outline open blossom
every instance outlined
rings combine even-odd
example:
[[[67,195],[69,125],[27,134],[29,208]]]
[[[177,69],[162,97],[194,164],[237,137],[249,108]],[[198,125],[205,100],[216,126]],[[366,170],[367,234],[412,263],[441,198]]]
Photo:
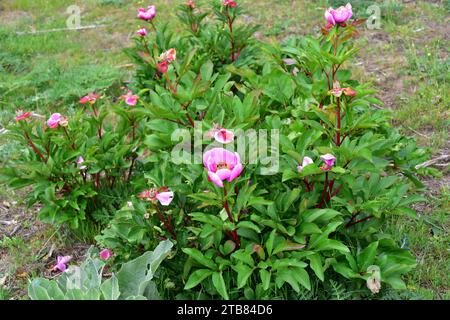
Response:
[[[313,164],[313,160],[310,158],[306,156],[303,158],[302,165],[298,165],[297,168],[298,172],[302,172],[304,167],[309,166],[307,165]]]
[[[158,200],[162,206],[167,206],[172,202],[174,195],[174,193],[167,187],[162,187],[158,189],[154,188],[147,190],[145,190],[138,195],[139,198],[145,200],[149,201],[154,202]]]
[[[352,16],[353,15],[352,8],[351,4],[349,3],[348,2],[346,6],[342,6],[337,9],[330,8],[326,10],[324,15],[329,25],[333,25],[337,24],[344,23],[349,20]]]
[[[136,105],[139,98],[139,96],[132,93],[132,91],[128,91],[127,94],[120,96],[120,100],[121,99],[125,100],[125,103],[130,106],[134,106]]]
[[[136,34],[142,36],[146,36],[148,33],[146,28],[142,28],[138,30],[137,30]]]
[[[283,61],[286,65],[293,65],[297,63],[295,59],[289,58],[284,58]]]
[[[108,260],[112,255],[112,251],[109,249],[105,249],[100,252],[100,258],[103,260]]]
[[[208,171],[208,179],[219,187],[224,187],[223,183],[224,179],[230,182],[239,176],[243,170],[243,167],[240,161],[240,157],[238,153],[233,153],[225,149],[221,148],[213,148],[205,153],[203,157],[203,162],[204,166]]]
[[[224,0],[223,3],[224,6],[228,6],[234,8],[238,7],[237,6],[236,2],[233,0]]]
[[[216,141],[225,144],[229,144],[227,143],[233,142],[234,138],[234,133],[231,131],[223,128],[218,130],[214,132],[214,137]]]
[[[15,120],[18,121],[24,120],[28,118],[31,114],[31,112],[25,112],[21,114],[16,117]]]
[[[325,154],[320,157],[321,160],[324,161],[325,165],[320,168],[324,171],[328,171],[331,170],[335,163],[336,159],[336,157],[331,154]]]
[[[79,100],[79,103],[84,104],[88,103],[93,104],[94,104],[99,97],[101,96],[94,93],[91,93],[83,97]]]
[[[53,267],[53,271],[57,271],[58,270],[62,272],[64,272],[67,268],[67,264],[71,261],[72,257],[70,256],[58,256],[57,259],[57,264]]]
[[[51,115],[51,117],[47,120],[47,124],[50,128],[54,129],[57,128],[63,118],[62,117],[60,113],[55,113]]]
[[[140,19],[147,21],[149,21],[153,19],[156,15],[156,8],[153,4],[151,7],[150,5],[147,9],[143,8],[138,9],[138,13],[137,17]]]

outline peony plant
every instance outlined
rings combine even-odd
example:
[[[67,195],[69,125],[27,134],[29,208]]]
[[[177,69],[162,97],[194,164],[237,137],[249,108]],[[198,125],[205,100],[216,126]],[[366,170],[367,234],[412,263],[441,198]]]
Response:
[[[214,0],[209,11],[197,0],[180,4],[178,16],[186,32],[175,32],[159,22],[154,6],[138,10],[135,47],[126,51],[136,64],[136,76],[125,93],[114,101],[92,93],[80,100],[81,110],[73,115],[51,114],[47,122],[31,113],[19,113],[10,135],[29,149],[27,156],[2,169],[2,178],[12,186],[33,185],[32,202],[42,202],[41,218],[52,223],[69,223],[75,228],[87,219],[101,231],[94,234],[98,244],[114,253],[114,262],[120,265],[156,247],[161,240],[173,241],[175,254],[161,263],[161,275],[154,281],[164,298],[211,299],[299,299],[304,292],[336,280],[361,297],[379,294],[388,286],[398,289],[406,288],[401,277],[415,267],[415,258],[383,230],[384,221],[392,215],[416,215],[409,205],[423,199],[413,193],[420,185],[415,166],[426,158],[426,151],[417,148],[413,139],[403,136],[391,126],[389,112],[372,107],[383,103],[372,96],[376,91],[352,79],[348,67],[358,51],[352,44],[361,20],[354,19],[351,6],[325,10],[321,37],[293,38],[281,44],[259,42],[252,38],[255,28],[238,22],[243,10],[240,1]]]

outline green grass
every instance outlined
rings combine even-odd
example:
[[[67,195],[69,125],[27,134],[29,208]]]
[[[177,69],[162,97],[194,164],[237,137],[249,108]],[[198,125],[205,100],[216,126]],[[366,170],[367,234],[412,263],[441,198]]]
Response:
[[[5,0],[0,3],[0,122],[0,127],[13,120],[16,109],[27,109],[46,114],[77,105],[79,97],[89,92],[115,90],[121,82],[130,78],[132,70],[123,67],[128,61],[121,50],[131,44],[129,37],[140,25],[135,16],[137,7],[146,5],[147,1],[109,0],[87,0],[83,1],[63,0]],[[418,0],[415,4],[392,1],[353,0],[354,16],[367,17],[366,8],[375,3],[381,7],[381,30],[362,30],[358,44],[363,47],[359,60],[364,63],[352,66],[354,75],[365,82],[372,82],[381,89],[380,100],[393,100],[395,122],[410,134],[415,134],[423,145],[431,146],[433,154],[446,147],[448,139],[449,115],[449,67],[446,17],[450,11],[450,1],[431,2]],[[438,195],[428,195],[429,201],[416,221],[405,217],[393,218],[387,229],[396,233],[400,243],[406,239],[410,249],[418,258],[418,267],[407,279],[409,290],[420,297],[432,299],[449,299],[449,269],[448,232],[449,188],[441,187]],[[292,1],[288,0],[238,0],[246,9],[246,19],[261,25],[261,34],[268,38],[275,37],[281,40],[286,37],[320,32],[324,7],[346,4],[347,0]],[[68,16],[65,9],[75,3],[80,5],[82,25],[103,24],[107,26],[91,30],[54,32],[37,34],[16,35],[16,33],[65,27]],[[1,240],[12,258],[14,271],[22,263],[32,263],[32,249],[19,250],[17,246],[9,244],[12,240]],[[185,1],[152,1],[158,6],[158,22],[166,21],[175,16],[174,5]],[[0,140],[0,162],[17,154],[16,147]],[[12,296],[6,289],[0,287],[0,299]]]

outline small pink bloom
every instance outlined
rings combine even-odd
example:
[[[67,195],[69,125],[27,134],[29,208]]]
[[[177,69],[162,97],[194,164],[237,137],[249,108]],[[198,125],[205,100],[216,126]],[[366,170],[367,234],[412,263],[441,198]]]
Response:
[[[167,191],[165,192],[161,192],[156,194],[156,197],[162,206],[167,206],[172,202],[174,195],[175,194],[171,191]]]
[[[138,198],[152,202],[159,201],[161,205],[166,206],[167,206],[172,202],[174,195],[174,193],[167,187],[162,187],[158,189],[158,190],[154,188],[147,190],[145,190],[138,195]]]
[[[84,165],[82,165],[84,162],[85,161],[83,157],[81,156],[79,156],[76,163],[79,165],[81,165],[80,168],[82,170],[86,169],[87,167]]]
[[[336,159],[336,157],[331,154],[325,154],[320,157],[320,158],[323,162],[324,160],[325,166],[321,167],[322,170],[327,171],[332,170],[330,169],[334,166]]]
[[[58,270],[62,272],[64,272],[67,268],[67,264],[71,261],[72,257],[70,256],[58,256],[57,259],[57,264],[53,267],[53,271],[57,271]]]
[[[18,121],[24,120],[28,118],[31,114],[31,112],[26,112],[24,113],[23,113],[16,117],[15,120]]]
[[[161,73],[167,73],[168,69],[169,63],[168,61],[164,61],[157,64],[157,70]]]
[[[203,157],[203,162],[204,166],[208,171],[208,179],[219,187],[223,187],[223,180],[230,182],[239,176],[243,170],[243,167],[240,161],[239,153],[233,153],[225,149],[221,148],[215,148],[206,152]]]
[[[47,120],[47,124],[50,128],[54,129],[57,128],[60,123],[62,119],[62,118],[61,114],[57,113],[55,113],[51,115],[51,117]]]
[[[238,7],[237,6],[236,2],[233,0],[224,0],[223,3],[223,4],[225,7],[228,6],[234,8]]]
[[[134,106],[136,105],[139,98],[139,96],[132,93],[132,91],[128,91],[126,95],[124,95],[120,96],[120,99],[125,100],[125,103],[130,106]]]
[[[145,35],[146,37],[148,33],[146,28],[143,28],[139,29],[136,33],[136,34],[144,37]]]
[[[234,138],[234,134],[233,132],[226,129],[220,129],[215,132],[214,137],[216,141],[225,144],[229,144],[227,143],[233,142]]]
[[[146,10],[145,8],[141,8],[138,10],[138,14],[137,16],[138,18],[143,20],[148,21],[152,20],[156,15],[156,8],[153,4],[152,6],[149,6]]]
[[[350,3],[349,4],[348,2],[346,6],[342,6],[337,9],[330,8],[326,10],[324,16],[328,23],[332,25],[345,23],[346,22],[353,16],[352,7]]]
[[[289,58],[285,58],[284,60],[283,58],[283,62],[287,65],[292,65],[296,64],[296,60],[294,59]]]
[[[306,156],[303,159],[302,165],[298,165],[297,168],[298,172],[302,172],[303,168],[311,164],[313,164],[313,160],[310,158]]]
[[[84,104],[88,103],[93,104],[94,104],[99,97],[101,96],[94,93],[91,93],[83,97],[79,100],[79,103]]]
[[[189,0],[186,4],[189,8],[194,9],[195,9],[196,6],[194,0]]]
[[[100,258],[103,260],[108,260],[112,255],[113,254],[111,250],[109,249],[105,249],[100,252]]]

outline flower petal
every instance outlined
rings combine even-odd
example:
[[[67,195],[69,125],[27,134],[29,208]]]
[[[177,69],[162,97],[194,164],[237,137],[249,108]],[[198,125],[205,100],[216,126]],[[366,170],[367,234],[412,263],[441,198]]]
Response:
[[[209,171],[208,172],[208,179],[219,187],[223,188],[224,186],[222,181],[218,175],[213,172]]]
[[[167,192],[162,192],[157,194],[156,197],[163,206],[167,206],[172,202],[174,195],[175,194],[171,191]]]

